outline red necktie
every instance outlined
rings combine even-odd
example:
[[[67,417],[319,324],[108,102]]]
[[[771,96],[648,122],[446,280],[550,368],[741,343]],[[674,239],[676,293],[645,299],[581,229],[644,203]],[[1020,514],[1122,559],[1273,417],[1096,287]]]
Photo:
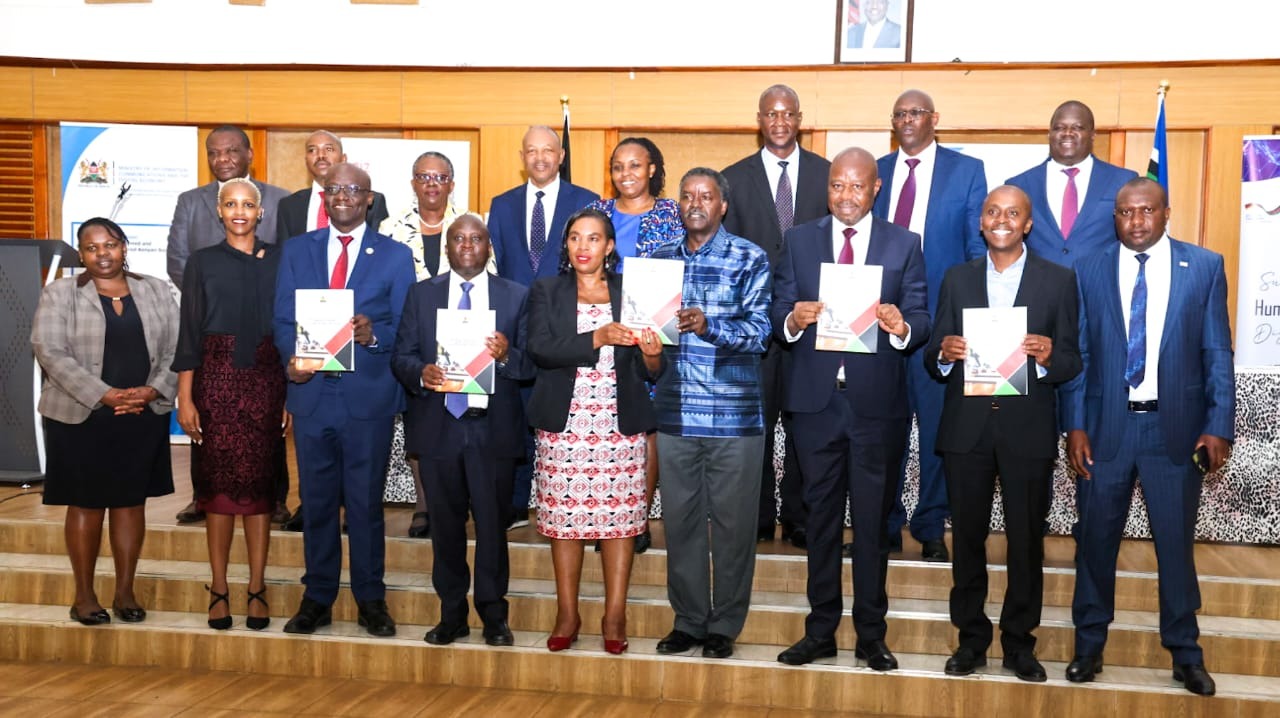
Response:
[[[856,233],[856,229],[850,227],[843,229],[844,243],[837,261],[838,264],[853,264],[854,256],[853,249],[851,243],[851,239]]]
[[[348,256],[347,249],[353,238],[350,234],[337,237],[342,244],[342,250],[336,260],[330,282],[330,289],[344,289],[346,284],[348,271]]]
[[[319,203],[316,222],[316,229],[321,229],[328,228],[329,224],[329,220],[324,202],[325,196],[325,192],[321,191],[319,193]]]
[[[1062,170],[1067,176],[1067,183],[1064,193],[1061,214],[1061,228],[1064,239],[1068,237],[1077,218],[1079,210],[1079,203],[1078,190],[1075,179],[1080,170],[1076,166]]]

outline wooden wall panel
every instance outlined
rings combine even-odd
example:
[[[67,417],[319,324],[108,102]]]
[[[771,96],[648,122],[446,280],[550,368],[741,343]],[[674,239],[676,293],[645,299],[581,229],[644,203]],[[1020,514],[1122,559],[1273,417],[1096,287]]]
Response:
[[[189,71],[185,77],[187,96],[186,114],[182,121],[186,123],[219,124],[249,124],[249,72]]]
[[[26,120],[34,117],[33,96],[33,77],[35,70],[29,68],[13,67],[0,67],[0,87],[5,88],[0,94],[0,118],[6,118],[16,120]]]
[[[511,73],[489,72],[425,72],[403,74],[403,123],[412,126],[440,126],[521,125],[543,124],[558,127],[562,124],[561,96],[569,95],[573,124],[582,127],[603,127],[615,122],[611,108],[613,78],[605,73],[563,72],[529,72]]]
[[[655,143],[663,154],[666,172],[666,181],[664,196],[676,199],[679,195],[679,181],[686,171],[698,165],[720,170],[748,155],[759,151],[756,132],[702,132],[698,133],[676,132],[650,132],[619,130],[620,137],[635,135],[646,136]],[[605,196],[613,196],[611,184]]]
[[[267,132],[266,144],[268,161],[266,167],[267,181],[292,192],[310,185],[311,178],[305,164],[305,145],[307,138],[314,132],[313,128],[300,130],[271,130]],[[336,128],[328,128],[342,137],[362,137],[399,138],[404,135],[400,130],[348,130]],[[406,169],[406,177],[410,172]]]
[[[1202,244],[1203,193],[1205,166],[1205,132],[1196,130],[1181,130],[1167,132],[1170,159],[1170,206],[1172,210],[1168,230],[1173,237],[1192,243]],[[1142,132],[1128,131],[1124,165],[1144,176],[1150,155],[1154,132]]]
[[[1223,123],[1260,123],[1274,124],[1280,103],[1280,68],[1272,66],[1245,66],[1241,67],[1222,67],[1132,68],[1124,70],[1118,91],[1121,110],[1118,122],[1131,126],[1153,126],[1156,112],[1155,93],[1161,80],[1169,80],[1170,88],[1166,103],[1167,122],[1170,128],[1187,127],[1203,127]]]
[[[815,98],[817,90],[816,75],[812,71],[748,72],[717,71],[695,72],[638,72],[632,73],[618,73],[615,85],[613,124],[620,126],[669,129],[681,128],[742,129],[755,128],[760,93],[773,83],[789,83],[801,97],[801,110],[806,112],[806,126],[810,126],[813,120],[807,117],[806,98]]]
[[[603,130],[587,130],[571,129],[571,158],[573,183],[593,191],[602,196],[606,196],[609,185],[607,166],[612,147],[609,142],[608,133]]]
[[[483,211],[487,211],[489,203],[493,197],[527,180],[523,173],[523,165],[519,158],[519,150],[527,127],[523,125],[499,125],[497,126],[481,126],[480,131],[480,163],[476,169],[480,179],[479,197]]]
[[[1239,266],[1239,239],[1243,136],[1272,133],[1272,127],[1270,123],[1247,125],[1221,125],[1211,128],[1207,140],[1207,171],[1204,189],[1206,200],[1201,245],[1223,255],[1228,279],[1228,306],[1234,332],[1237,289],[1235,280]]]
[[[249,73],[248,99],[250,123],[262,125],[294,125],[401,126],[403,122],[401,110],[401,74],[392,72],[362,72],[264,71]]]
[[[178,71],[150,70],[95,70],[41,68],[34,71],[34,117],[60,122],[64,120],[149,123],[171,123],[185,117],[186,97],[185,73]]]
[[[816,90],[812,98],[801,94],[801,107],[805,115],[805,127],[816,127],[831,130],[869,130],[889,127],[889,116],[894,100],[904,88],[904,79],[902,70],[870,70],[846,67],[844,72],[824,72],[818,74]]]

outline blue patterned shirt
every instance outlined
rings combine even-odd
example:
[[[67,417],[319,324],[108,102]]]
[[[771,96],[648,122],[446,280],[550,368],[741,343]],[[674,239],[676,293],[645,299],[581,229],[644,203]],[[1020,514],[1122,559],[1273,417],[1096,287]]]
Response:
[[[701,308],[707,320],[705,337],[682,332],[679,345],[667,348],[667,366],[658,381],[654,399],[659,432],[688,437],[734,437],[762,435],[764,427],[758,364],[770,333],[771,278],[766,253],[755,244],[720,228],[715,236],[692,253],[683,239],[661,245],[650,254],[652,258],[679,259],[685,262],[682,306]]]

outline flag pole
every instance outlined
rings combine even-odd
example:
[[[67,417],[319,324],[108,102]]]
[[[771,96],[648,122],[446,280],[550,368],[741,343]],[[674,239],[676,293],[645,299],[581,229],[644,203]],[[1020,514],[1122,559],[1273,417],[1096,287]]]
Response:
[[[570,99],[568,95],[561,95],[560,102],[562,107],[563,123],[563,128],[562,145],[564,152],[564,156],[561,164],[560,173],[560,178],[567,182],[571,182],[570,130],[570,112],[569,107]]]
[[[1161,80],[1157,89],[1157,109],[1152,150],[1146,173],[1146,177],[1159,183],[1164,189],[1167,195],[1169,189],[1169,159],[1167,138],[1165,104],[1165,100],[1171,85],[1168,80]]]

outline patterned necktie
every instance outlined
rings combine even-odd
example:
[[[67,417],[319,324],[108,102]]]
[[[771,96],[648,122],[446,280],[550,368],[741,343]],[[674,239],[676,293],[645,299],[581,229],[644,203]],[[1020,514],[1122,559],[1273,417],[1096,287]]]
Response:
[[[775,199],[775,207],[781,232],[785,234],[794,224],[794,211],[793,190],[786,169],[789,163],[788,161],[778,161],[782,171],[778,181]]]
[[[1146,358],[1146,323],[1147,289],[1145,274],[1145,264],[1149,257],[1146,253],[1137,253],[1136,258],[1140,264],[1131,299],[1125,376],[1127,384],[1132,388],[1136,388],[1144,381]]]
[[[545,209],[542,199],[545,195],[545,191],[537,191],[530,224],[530,262],[533,272],[537,273],[546,245],[546,226]]]
[[[329,285],[329,289],[341,289],[345,288],[348,276],[348,247],[354,238],[349,235],[343,235],[338,237],[342,245],[342,249],[335,262]]]
[[[321,191],[318,193],[319,197],[316,224],[316,229],[328,228],[329,224],[329,220],[324,202],[325,196],[325,192]]]
[[[914,158],[905,160],[908,169],[908,175],[901,189],[898,200],[893,223],[904,228],[909,228],[916,197],[916,178],[914,171],[920,160]]]
[[[838,264],[853,264],[854,256],[851,240],[856,233],[856,229],[850,227],[843,229],[844,243],[837,261]]]
[[[466,394],[458,393],[447,393],[445,399],[446,409],[456,418],[461,418],[468,411],[468,399]],[[461,310],[470,310],[472,305],[469,292],[473,288],[474,284],[468,281],[463,281],[460,285],[463,291],[457,308]]]
[[[1062,170],[1067,176],[1067,184],[1064,192],[1061,213],[1061,228],[1064,239],[1068,237],[1078,216],[1079,208],[1079,199],[1078,190],[1075,179],[1079,172],[1079,168],[1072,167]]]

